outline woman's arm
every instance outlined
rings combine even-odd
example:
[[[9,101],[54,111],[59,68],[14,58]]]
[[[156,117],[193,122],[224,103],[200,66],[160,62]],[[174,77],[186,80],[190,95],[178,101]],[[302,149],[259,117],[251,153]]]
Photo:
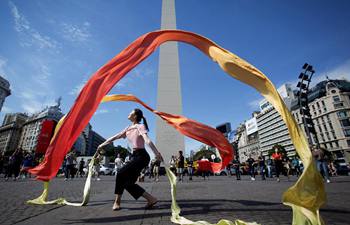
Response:
[[[126,136],[126,132],[127,128],[117,134],[109,138],[104,142],[98,146],[98,150],[111,143],[115,140],[122,138],[125,138]]]
[[[150,139],[147,134],[148,133],[144,133],[140,132],[146,144],[151,148],[157,159],[161,161],[162,162],[164,162],[164,160],[160,153],[154,144]]]

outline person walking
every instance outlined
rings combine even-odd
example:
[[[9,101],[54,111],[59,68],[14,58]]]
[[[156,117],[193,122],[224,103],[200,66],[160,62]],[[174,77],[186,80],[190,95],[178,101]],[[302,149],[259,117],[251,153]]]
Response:
[[[136,200],[141,196],[147,200],[147,205],[146,203],[145,209],[149,209],[153,207],[158,201],[157,199],[137,184],[135,184],[140,173],[150,162],[150,157],[145,148],[146,143],[152,150],[155,156],[158,160],[163,161],[163,159],[160,153],[147,134],[149,129],[148,130],[147,122],[143,115],[143,112],[139,109],[135,109],[129,114],[128,118],[131,122],[131,125],[126,128],[122,131],[108,139],[98,147],[98,150],[111,143],[115,140],[122,138],[127,138],[133,149],[132,156],[129,162],[122,167],[118,172],[116,178],[115,191],[116,197],[112,209],[115,210],[119,210],[121,207],[121,200],[124,190],[127,190]],[[141,120],[143,120],[143,124],[140,124]]]
[[[255,170],[254,168],[256,163],[254,159],[253,159],[251,155],[249,155],[249,157],[246,162],[248,163],[249,171],[251,178],[252,181],[255,181]]]
[[[321,174],[322,175],[326,178],[326,182],[329,183],[330,183],[329,174],[328,170],[327,161],[325,158],[325,150],[319,147],[315,146],[313,146],[312,149],[312,153],[316,162],[316,165],[318,170]]]
[[[277,181],[278,182],[280,182],[280,180],[279,176],[282,170],[282,155],[279,151],[278,148],[275,148],[275,152],[273,153],[271,157],[272,157],[274,164],[276,173]]]

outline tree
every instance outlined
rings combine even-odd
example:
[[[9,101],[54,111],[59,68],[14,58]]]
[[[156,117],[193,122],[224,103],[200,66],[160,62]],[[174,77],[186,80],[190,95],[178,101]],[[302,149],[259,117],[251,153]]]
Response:
[[[211,156],[213,153],[212,151],[204,149],[199,150],[198,153],[197,151],[193,157],[193,159],[194,161],[199,160],[203,158],[204,155],[205,157],[206,158],[211,161]]]

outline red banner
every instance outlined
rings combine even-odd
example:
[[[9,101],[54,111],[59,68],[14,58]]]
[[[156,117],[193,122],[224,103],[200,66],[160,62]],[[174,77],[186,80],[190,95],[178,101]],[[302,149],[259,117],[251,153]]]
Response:
[[[42,126],[38,139],[38,141],[36,149],[36,153],[45,153],[50,143],[51,138],[52,138],[56,122],[52,120],[44,120],[42,124]]]

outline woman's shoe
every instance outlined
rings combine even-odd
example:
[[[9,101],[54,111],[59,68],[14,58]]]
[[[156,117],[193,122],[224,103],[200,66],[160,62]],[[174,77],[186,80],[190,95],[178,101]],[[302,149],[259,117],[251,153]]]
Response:
[[[155,200],[155,201],[151,203],[147,203],[145,207],[145,209],[152,209],[154,205],[158,203],[158,200]]]

